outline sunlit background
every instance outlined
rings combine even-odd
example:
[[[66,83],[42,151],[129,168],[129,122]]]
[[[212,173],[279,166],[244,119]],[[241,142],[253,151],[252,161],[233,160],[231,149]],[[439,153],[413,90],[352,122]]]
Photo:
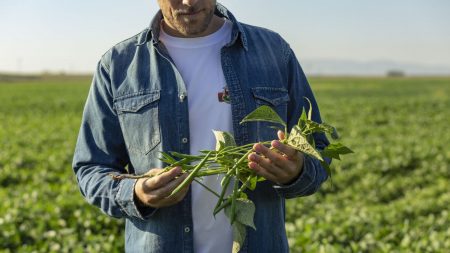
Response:
[[[281,1],[247,0],[223,0],[223,4],[242,22],[265,27],[280,33],[292,46],[302,65],[320,108],[322,119],[337,128],[342,142],[356,152],[330,164],[332,179],[324,183],[318,192],[311,196],[286,200],[286,229],[290,252],[318,253],[387,252],[415,253],[432,252],[450,253],[450,167],[449,133],[450,103],[450,0],[287,0]],[[115,44],[138,33],[147,27],[157,10],[156,0],[79,0],[0,0],[0,253],[25,252],[69,253],[74,252],[123,252],[125,242],[124,219],[114,219],[102,214],[98,208],[87,203],[80,193],[71,165],[84,106],[96,64],[102,55]]]
[[[373,1],[327,0],[305,1],[292,0],[278,1],[244,0],[223,0],[222,3],[242,22],[265,27],[278,32],[291,44],[307,74],[336,75],[384,75],[387,71],[396,70],[411,75],[450,75],[450,0],[400,0],[396,1],[386,0]],[[118,1],[114,0],[78,1],[60,0],[0,0],[0,72],[27,73],[91,73],[102,54],[116,43],[137,33],[147,26],[158,9],[156,0]]]

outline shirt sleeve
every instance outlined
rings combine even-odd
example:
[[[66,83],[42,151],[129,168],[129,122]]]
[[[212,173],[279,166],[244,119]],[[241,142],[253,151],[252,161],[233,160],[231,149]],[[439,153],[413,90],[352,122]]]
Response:
[[[99,61],[93,80],[85,106],[80,129],[75,150],[72,167],[75,173],[79,188],[84,198],[91,204],[100,208],[103,213],[116,218],[123,218],[127,217],[131,218],[148,219],[156,210],[152,208],[138,210],[134,200],[134,186],[137,180],[135,179],[123,179],[119,181],[113,180],[109,174],[128,173],[125,168],[129,161],[128,154],[125,145],[118,118],[113,106],[113,97],[111,91],[110,77],[107,68]]]
[[[297,123],[302,111],[303,107],[308,111],[309,109],[309,103],[307,103],[305,97],[310,100],[312,109],[312,120],[319,123],[322,122],[320,115],[319,109],[312,91],[304,73],[293,51],[287,46],[286,60],[288,72],[288,85],[290,100],[288,107],[288,128],[290,129]],[[288,185],[274,185],[275,190],[283,197],[287,198],[291,198],[309,195],[313,194],[319,189],[321,184],[327,179],[327,174],[325,170],[318,159],[305,155],[303,169],[298,178]],[[325,134],[321,133],[313,135],[317,149],[322,150],[329,144]],[[324,158],[326,162],[330,163],[331,159]]]

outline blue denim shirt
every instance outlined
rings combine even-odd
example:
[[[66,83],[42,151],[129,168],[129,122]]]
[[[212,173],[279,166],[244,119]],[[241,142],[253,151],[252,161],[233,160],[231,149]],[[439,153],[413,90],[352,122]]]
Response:
[[[74,156],[73,167],[82,194],[88,202],[98,207],[109,216],[126,219],[125,236],[125,247],[127,252],[193,252],[193,237],[190,190],[184,200],[172,206],[158,209],[138,209],[133,201],[135,179],[112,180],[109,173],[129,173],[142,174],[153,168],[161,168],[165,165],[158,159],[161,151],[173,151],[189,153],[188,95],[182,78],[164,46],[158,39],[161,16],[160,11],[153,20],[151,26],[135,36],[117,44],[103,55],[98,65],[86,103]],[[309,108],[303,97],[309,98],[313,108],[313,120],[320,122],[319,110],[308,82],[291,48],[278,34],[268,30],[238,22],[226,8],[217,3],[216,14],[233,21],[232,41],[221,50],[221,61],[231,100],[233,131],[238,145],[253,142],[276,139],[276,132],[264,123],[253,123],[239,124],[243,117],[261,105],[268,105],[274,108],[291,127],[297,122],[303,107]],[[327,177],[326,172],[316,159],[306,156],[303,171],[291,185],[277,185],[268,181],[261,182],[254,191],[248,192],[248,196],[257,205],[254,220],[257,230],[248,229],[247,237],[241,252],[289,252],[285,229],[285,199],[313,194]],[[320,149],[329,144],[324,135],[315,135],[315,142]]]

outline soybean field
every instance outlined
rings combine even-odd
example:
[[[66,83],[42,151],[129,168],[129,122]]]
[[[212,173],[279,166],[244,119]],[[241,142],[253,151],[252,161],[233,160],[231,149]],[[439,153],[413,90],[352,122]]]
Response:
[[[356,152],[344,157],[344,161],[332,161],[332,179],[324,183],[320,191],[312,196],[287,200],[286,217],[286,228],[291,252],[450,252],[450,77],[432,77],[373,78],[366,77],[315,77],[308,79],[318,101],[323,120],[337,127],[344,143]],[[52,76],[19,77],[0,78],[0,252],[124,252],[124,222],[107,216],[85,202],[80,193],[71,166],[72,157],[83,109],[90,83],[90,77]]]

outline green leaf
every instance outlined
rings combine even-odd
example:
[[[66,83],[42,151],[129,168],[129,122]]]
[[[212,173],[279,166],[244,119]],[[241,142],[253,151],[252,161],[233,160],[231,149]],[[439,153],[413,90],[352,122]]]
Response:
[[[333,127],[333,132],[331,134],[332,139],[334,139],[335,140],[340,138],[338,133],[336,129],[336,128]]]
[[[232,146],[236,146],[236,143],[234,138],[233,135],[227,132],[215,130],[213,130],[216,140],[216,149],[214,150],[218,151],[224,147]]]
[[[320,125],[326,129],[325,132],[329,134],[330,134],[331,138],[335,140],[339,138],[339,135],[336,128],[333,126],[326,123],[323,123]]]
[[[333,186],[333,183],[331,170],[330,166],[326,161],[322,161],[320,162],[322,166],[326,171],[330,179],[331,186]]]
[[[306,97],[304,97],[307,101],[309,105],[308,116],[308,120],[312,120],[312,108],[311,101]]]
[[[232,227],[233,231],[233,240],[232,253],[238,253],[242,247],[246,237],[246,226],[238,222],[235,222]]]
[[[323,125],[311,120],[307,119],[305,122],[306,127],[311,133],[322,132],[332,131],[333,130]]]
[[[305,108],[302,108],[302,113],[298,121],[297,125],[302,129],[304,129],[305,125],[305,123],[307,119]]]
[[[305,134],[306,131],[308,135],[314,133],[326,133],[330,135],[332,139],[338,139],[339,137],[338,133],[335,127],[332,126],[326,123],[322,123],[320,124],[311,120],[307,119],[301,122],[303,127],[302,129]]]
[[[249,174],[245,175],[245,176],[241,174],[240,179],[240,180],[244,185],[245,183],[245,187],[253,191],[254,190],[255,190],[258,180],[258,176],[254,174]]]
[[[179,153],[180,152],[171,151],[169,152],[172,156],[180,158],[195,159],[195,157],[191,155]]]
[[[249,226],[256,230],[253,220],[255,211],[255,205],[251,200],[243,198],[237,198],[236,201],[236,221],[232,224],[233,230],[233,248],[232,252],[239,252],[245,240],[246,234],[246,226]],[[231,207],[229,204],[224,211],[226,216],[231,220]]]
[[[256,175],[252,177],[249,181],[249,183],[247,187],[251,190],[252,190],[252,191],[256,189],[256,187],[258,180],[258,175],[257,177]]]
[[[309,155],[316,158],[321,161],[323,161],[323,159],[319,152],[317,152],[315,148],[308,142],[306,137],[302,135],[300,127],[296,124],[291,130],[287,142],[288,145],[299,151]]]
[[[346,154],[353,153],[353,151],[347,147],[340,143],[333,143],[331,144],[330,144],[320,153],[324,156],[339,160],[340,160],[340,155],[344,155]]]
[[[236,201],[236,218],[235,223],[240,223],[246,226],[252,227],[252,228],[256,230],[253,219],[254,217],[255,210],[255,206],[253,202],[251,200],[242,198],[237,198]],[[231,218],[231,207],[229,204],[224,210],[225,214],[228,218]]]
[[[163,162],[167,164],[172,164],[178,161],[172,157],[168,154],[164,152],[161,152],[162,157],[159,159]]]
[[[264,105],[259,107],[245,117],[240,123],[241,124],[246,122],[259,121],[271,122],[280,124],[286,127],[286,124],[282,119],[271,107]]]
[[[309,143],[310,143],[312,147],[316,147],[315,139],[314,139],[313,135],[310,135],[308,139],[307,137]]]

